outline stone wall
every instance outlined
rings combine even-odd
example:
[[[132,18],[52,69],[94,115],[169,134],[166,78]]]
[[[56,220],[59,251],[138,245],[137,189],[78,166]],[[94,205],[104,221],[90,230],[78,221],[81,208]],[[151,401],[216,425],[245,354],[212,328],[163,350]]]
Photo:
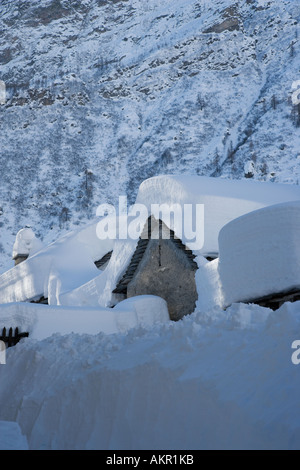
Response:
[[[162,297],[167,301],[169,313],[171,320],[179,320],[185,315],[192,313],[195,307],[195,303],[198,297],[195,281],[195,273],[186,257],[184,252],[175,246],[172,240],[159,240],[151,239],[148,245],[143,258],[140,263],[131,282],[127,286],[127,297],[132,297],[138,295],[156,295]]]

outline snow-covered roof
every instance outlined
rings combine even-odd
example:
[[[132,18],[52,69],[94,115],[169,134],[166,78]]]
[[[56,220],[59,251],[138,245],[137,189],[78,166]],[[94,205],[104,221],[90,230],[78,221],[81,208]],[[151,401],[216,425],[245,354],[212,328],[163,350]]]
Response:
[[[218,268],[223,298],[223,305],[227,306],[235,302],[257,300],[271,294],[286,292],[294,290],[300,290],[300,201],[275,205],[270,207],[255,211],[236,219],[225,226],[221,231],[219,237],[220,254]]]
[[[196,276],[199,295],[197,306],[201,311],[211,310],[215,306],[225,308],[236,302],[245,302],[258,301],[271,295],[288,293],[300,290],[300,249],[299,245],[300,227],[300,201],[285,202],[251,212],[232,221],[222,228],[219,235],[219,257],[211,262],[201,260]]]
[[[80,229],[70,232],[53,243],[37,252],[31,256],[25,261],[19,264],[0,276],[0,303],[18,302],[40,298],[42,296],[49,299],[49,303],[55,304],[59,304],[59,297],[60,293],[71,290],[85,283],[96,276],[99,272],[94,263],[96,261],[113,249],[114,240],[99,240],[96,233],[96,222],[91,223],[82,229]],[[25,241],[22,235],[21,242]]]
[[[139,188],[136,203],[145,204],[150,211],[151,204],[205,204],[205,236],[203,249],[196,253],[199,257],[198,259],[203,265],[200,271],[196,276],[204,276],[207,287],[207,291],[212,295],[213,302],[209,294],[201,297],[202,304],[207,299],[206,307],[220,299],[217,266],[218,262],[205,266],[206,261],[203,257],[204,254],[218,254],[219,249],[218,242],[219,232],[227,223],[244,214],[261,208],[286,201],[300,200],[300,186],[271,183],[263,183],[246,180],[241,181],[197,176],[157,176],[144,181]],[[75,289],[60,296],[60,302],[64,305],[99,305],[104,306],[109,305],[112,299],[112,293],[122,275],[125,273],[137,245],[137,241],[129,240],[117,240],[114,246],[114,250],[109,264],[105,271],[87,283]],[[188,241],[182,236],[183,242],[188,246]]]
[[[99,219],[82,229],[71,232],[29,258],[0,277],[0,302],[4,303],[29,300],[43,295],[53,305],[73,305],[108,306],[112,299],[112,293],[118,281],[126,270],[137,245],[137,240],[99,240],[96,229]],[[139,188],[136,203],[144,204],[150,212],[151,204],[179,204],[183,207],[187,204],[204,204],[204,246],[194,254],[201,256],[212,254],[217,255],[219,251],[218,238],[221,229],[231,221],[252,211],[280,203],[300,200],[300,186],[271,183],[263,183],[246,180],[229,180],[197,176],[165,176],[154,177],[144,181]],[[106,269],[100,273],[93,263],[113,249],[113,253]],[[176,233],[176,228],[170,226],[189,249],[189,242],[184,234]],[[167,225],[169,222],[161,217]]]
[[[218,236],[221,229],[229,222],[240,216],[260,208],[289,201],[300,200],[300,186],[296,185],[252,181],[248,179],[240,180],[230,180],[222,178],[217,178],[198,176],[182,176],[162,175],[145,180],[140,186],[137,197],[136,202],[144,204],[149,208],[153,204],[180,204],[183,208],[184,204],[204,204],[204,246],[200,251],[202,255],[217,254],[219,250],[218,243]],[[189,241],[183,236],[183,242],[189,246]]]

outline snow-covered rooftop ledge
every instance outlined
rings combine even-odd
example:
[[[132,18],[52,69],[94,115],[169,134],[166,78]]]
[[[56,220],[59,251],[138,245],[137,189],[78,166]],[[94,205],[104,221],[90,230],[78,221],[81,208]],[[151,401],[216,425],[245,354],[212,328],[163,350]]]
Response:
[[[159,297],[150,295],[143,295],[124,300],[114,308],[94,307],[84,307],[76,306],[69,307],[42,305],[23,302],[0,305],[0,335],[3,327],[7,329],[18,327],[19,332],[29,332],[29,339],[41,340],[55,334],[59,334],[64,335],[72,333],[81,334],[96,334],[100,333],[109,334],[126,333],[131,329],[138,327],[147,328],[159,323],[167,323],[170,321],[166,301]]]
[[[182,207],[186,204],[204,204],[204,246],[199,252],[203,255],[217,255],[219,251],[218,236],[221,228],[231,221],[245,214],[264,207],[285,202],[300,200],[300,187],[296,185],[252,181],[248,179],[240,180],[233,180],[200,176],[160,175],[148,179],[141,183],[135,203],[145,204],[150,211],[151,204],[167,204],[171,205],[178,204]],[[183,236],[183,242],[189,247],[189,241]]]
[[[234,220],[228,224],[220,231],[219,240],[219,246],[220,250],[218,264],[218,272],[223,298],[224,307],[236,302],[255,301],[270,295],[295,291],[300,291],[300,247],[299,243],[300,227],[300,201],[294,201],[280,204],[254,211]]]

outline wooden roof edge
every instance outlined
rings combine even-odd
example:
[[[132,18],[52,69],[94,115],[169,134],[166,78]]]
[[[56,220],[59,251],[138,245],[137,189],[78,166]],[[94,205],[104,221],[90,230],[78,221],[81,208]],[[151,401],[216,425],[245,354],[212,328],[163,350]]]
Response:
[[[98,268],[102,266],[108,261],[109,261],[112,255],[113,251],[112,249],[111,251],[107,252],[103,257],[98,260],[94,261],[94,263],[96,266]]]
[[[12,260],[14,260],[20,257],[28,258],[29,256],[28,252],[27,254],[17,253],[19,254],[14,255],[12,258]]]

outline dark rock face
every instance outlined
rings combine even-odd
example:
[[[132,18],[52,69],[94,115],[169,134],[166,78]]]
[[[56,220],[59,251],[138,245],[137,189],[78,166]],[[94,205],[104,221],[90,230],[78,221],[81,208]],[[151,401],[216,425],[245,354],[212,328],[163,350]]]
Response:
[[[240,25],[241,19],[238,12],[238,8],[235,6],[231,6],[233,7],[226,8],[222,13],[223,21],[220,22],[212,26],[204,31],[204,33],[221,33],[225,31],[237,31],[240,29]]]

